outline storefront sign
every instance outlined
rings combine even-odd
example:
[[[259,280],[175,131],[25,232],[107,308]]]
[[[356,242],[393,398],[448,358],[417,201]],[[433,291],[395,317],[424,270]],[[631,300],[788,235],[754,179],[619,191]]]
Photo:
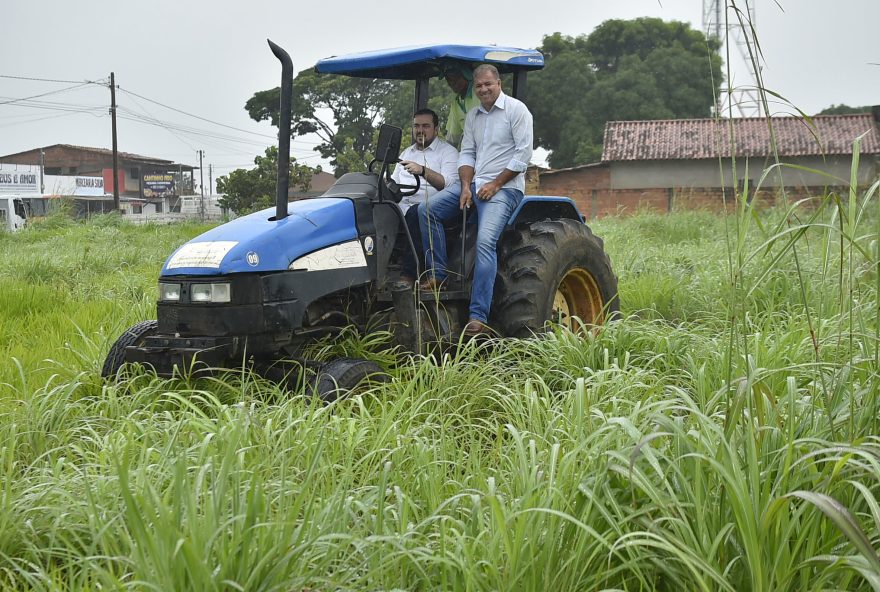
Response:
[[[142,175],[143,193],[144,198],[150,198],[165,197],[175,195],[175,188],[174,175],[170,173],[163,173],[149,172]]]
[[[40,194],[40,171],[39,166],[26,165],[4,164],[0,163],[0,194]]]

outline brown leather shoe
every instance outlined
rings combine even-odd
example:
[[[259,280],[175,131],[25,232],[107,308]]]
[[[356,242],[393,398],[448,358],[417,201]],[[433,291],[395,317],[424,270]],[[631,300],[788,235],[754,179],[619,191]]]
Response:
[[[471,319],[466,325],[463,331],[465,335],[471,337],[479,335],[487,335],[491,333],[491,329],[479,320]]]
[[[419,286],[422,291],[434,292],[442,289],[445,280],[439,280],[434,277],[429,277],[422,281]]]

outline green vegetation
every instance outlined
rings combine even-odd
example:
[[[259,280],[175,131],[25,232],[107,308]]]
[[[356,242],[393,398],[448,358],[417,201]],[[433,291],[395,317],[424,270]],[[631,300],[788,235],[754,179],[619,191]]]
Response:
[[[275,204],[276,188],[278,176],[278,147],[270,147],[265,150],[265,156],[257,156],[254,161],[256,167],[252,169],[235,169],[230,174],[217,177],[217,191],[224,196],[220,198],[219,205],[237,214],[242,215],[270,207]],[[322,171],[320,165],[316,169],[297,163],[295,158],[291,158],[289,165],[289,189],[297,188],[303,191],[309,190],[313,173]]]
[[[880,589],[880,417],[878,413],[878,200],[874,189],[829,198],[818,208],[755,213],[748,205],[729,217],[693,212],[602,220],[592,226],[604,238],[619,276],[624,319],[585,337],[558,331],[541,339],[470,344],[441,359],[411,359],[385,350],[380,339],[351,337],[325,350],[367,354],[391,371],[393,381],[327,407],[249,375],[170,381],[139,373],[117,383],[102,383],[98,371],[111,341],[127,326],[153,315],[156,274],[172,249],[205,229],[194,225],[133,227],[111,216],[76,225],[57,217],[0,242],[0,589],[307,590],[768,590]]]

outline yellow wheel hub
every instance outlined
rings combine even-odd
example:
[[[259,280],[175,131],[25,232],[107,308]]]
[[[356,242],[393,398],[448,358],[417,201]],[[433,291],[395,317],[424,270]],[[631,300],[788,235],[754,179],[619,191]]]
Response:
[[[602,295],[596,282],[590,273],[582,268],[573,268],[563,278],[555,292],[551,317],[552,321],[573,330],[577,330],[586,325],[601,325],[604,321],[604,315]]]

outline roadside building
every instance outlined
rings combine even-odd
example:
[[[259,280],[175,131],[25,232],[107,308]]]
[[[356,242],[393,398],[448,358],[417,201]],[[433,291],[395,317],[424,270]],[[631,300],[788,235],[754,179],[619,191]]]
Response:
[[[775,203],[784,196],[790,201],[821,196],[830,190],[842,190],[849,183],[854,141],[860,139],[860,156],[857,174],[859,185],[863,187],[877,179],[880,154],[880,134],[873,114],[816,116],[810,121],[797,117],[775,117],[771,119],[772,131],[766,118],[668,120],[607,122],[605,130],[602,162],[565,169],[546,171],[540,174],[540,193],[544,195],[568,195],[574,199],[583,213],[590,217],[633,212],[640,209],[659,211],[698,208],[719,211],[735,202],[735,195],[748,186],[747,199],[759,199],[763,203]],[[783,166],[772,169],[765,177],[764,172],[775,163],[776,155]]]
[[[111,150],[62,144],[58,144],[0,156],[0,163],[5,167],[28,166],[43,173],[39,177],[39,186],[33,189],[42,199],[32,198],[35,216],[44,213],[53,199],[61,196],[73,198],[79,214],[86,215],[111,211],[114,205],[113,155]],[[118,151],[118,183],[121,207],[125,213],[150,214],[181,211],[181,196],[193,194],[193,167],[167,160]]]

